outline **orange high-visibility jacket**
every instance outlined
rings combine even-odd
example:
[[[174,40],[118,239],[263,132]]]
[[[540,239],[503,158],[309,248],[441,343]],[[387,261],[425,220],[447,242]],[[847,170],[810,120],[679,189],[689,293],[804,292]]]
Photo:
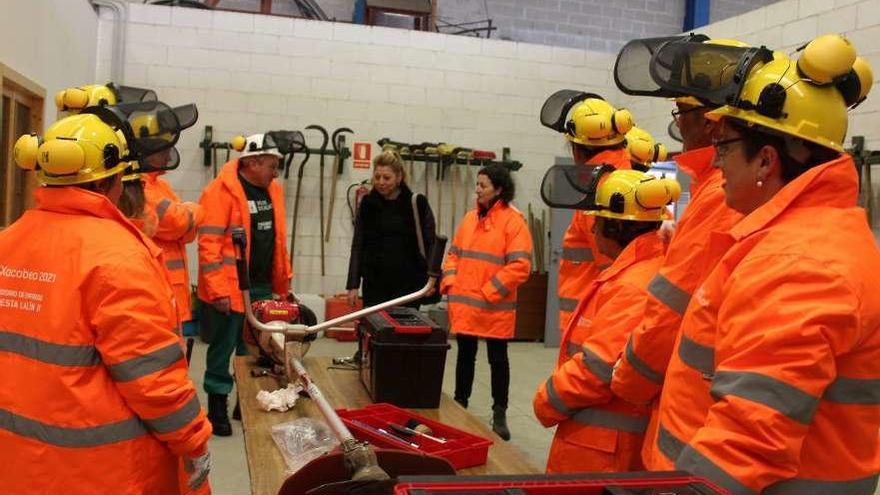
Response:
[[[497,201],[481,219],[476,208],[466,214],[456,233],[443,266],[442,293],[447,294],[450,329],[456,333],[490,338],[509,339],[513,337],[515,328],[517,289],[528,278],[531,268],[532,240],[522,213],[511,205],[506,205],[501,201]]]
[[[244,312],[243,300],[238,285],[238,279],[235,264],[235,254],[231,235],[232,227],[243,227],[250,247],[251,238],[250,216],[247,199],[238,177],[239,159],[234,159],[224,165],[218,177],[206,187],[199,201],[205,210],[205,221],[199,229],[199,272],[197,293],[199,298],[209,303],[221,297],[230,297],[232,310],[238,312]],[[268,190],[272,202],[275,237],[272,277],[272,292],[284,296],[289,290],[293,272],[286,245],[286,217],[282,186],[274,179]],[[245,255],[249,256],[249,246]]]
[[[709,243],[712,232],[727,232],[743,216],[726,206],[720,170],[714,167],[714,147],[708,146],[680,154],[674,158],[679,167],[691,177],[690,202],[677,224],[676,232],[668,247],[664,261],[659,271],[648,286],[649,295],[643,322],[630,336],[620,365],[613,375],[611,388],[615,395],[636,404],[650,403],[659,393],[683,315],[693,292],[706,277],[718,258],[710,259]],[[653,441],[649,436],[645,443]]]
[[[611,260],[596,251],[593,230],[594,217],[582,211],[575,211],[571,222],[564,235],[562,245],[562,255],[559,262],[558,281],[559,317],[560,335],[564,332],[571,314],[588,289],[592,281],[602,269],[610,265]],[[588,161],[596,165],[607,164],[619,169],[631,169],[630,155],[626,149],[613,149],[599,152]]]
[[[613,366],[622,352],[628,335],[643,320],[648,283],[656,273],[663,258],[664,245],[657,233],[651,232],[638,237],[625,248],[609,268],[599,274],[576,309],[563,337],[558,364],[553,374],[538,390],[533,402],[535,415],[544,426],[558,425],[551,447],[547,467],[547,473],[584,472],[609,472],[637,470],[641,468],[640,453],[643,434],[648,424],[648,408],[631,404],[612,396],[609,386]]]
[[[880,255],[863,210],[857,207],[858,179],[852,158],[846,155],[810,170],[788,184],[768,202],[743,218],[729,233],[712,239],[726,252],[694,296],[685,314],[661,396],[657,439],[653,446],[651,469],[679,469],[706,477],[733,493],[873,495],[880,469],[880,293],[877,289]]]
[[[169,281],[159,261],[159,249],[125,218],[106,197],[77,187],[39,188],[35,193],[37,205],[0,234],[0,378],[4,384],[0,389],[0,474],[4,493],[127,494],[178,494],[178,457],[203,453],[212,432],[188,375],[180,338],[175,332],[176,318]]]
[[[169,273],[176,302],[180,322],[192,320],[191,290],[185,245],[195,239],[197,228],[204,222],[205,215],[203,207],[199,204],[188,202],[181,202],[169,184],[156,173],[143,174],[147,214],[155,217],[157,222],[155,231],[152,236],[153,240],[163,251],[165,266]]]

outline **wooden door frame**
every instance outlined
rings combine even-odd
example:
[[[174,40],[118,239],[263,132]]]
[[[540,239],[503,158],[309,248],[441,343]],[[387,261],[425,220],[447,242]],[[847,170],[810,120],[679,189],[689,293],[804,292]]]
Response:
[[[26,105],[30,108],[30,127],[39,133],[43,132],[43,116],[46,92],[44,88],[8,66],[0,62],[0,93],[4,96],[8,96],[13,106],[17,101]],[[12,136],[9,140],[5,137],[8,133],[13,135],[15,127],[14,109],[9,120],[7,129],[0,129],[0,136],[4,136],[0,141],[0,152],[7,154],[7,165],[6,176],[0,178],[8,184],[13,183],[13,174],[17,171],[12,158],[12,148],[18,136]],[[6,189],[5,197],[0,198],[6,205],[4,218],[0,218],[0,230],[13,222],[11,208],[15,193],[11,187]],[[25,209],[32,206],[32,192],[37,186],[34,174],[30,172],[25,175]],[[5,111],[2,98],[0,98],[0,115]]]

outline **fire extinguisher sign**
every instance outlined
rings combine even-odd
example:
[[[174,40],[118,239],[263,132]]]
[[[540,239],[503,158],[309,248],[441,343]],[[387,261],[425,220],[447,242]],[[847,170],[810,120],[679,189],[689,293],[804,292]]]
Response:
[[[372,158],[372,142],[353,142],[353,167],[357,168],[370,169]]]

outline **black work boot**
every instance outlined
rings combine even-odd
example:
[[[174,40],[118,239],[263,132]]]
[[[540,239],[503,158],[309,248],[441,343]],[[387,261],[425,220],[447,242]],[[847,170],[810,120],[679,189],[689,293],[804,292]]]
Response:
[[[213,434],[219,436],[232,436],[232,430],[228,415],[227,406],[227,394],[209,394],[208,401],[208,411],[207,416],[213,427]]]
[[[492,428],[495,433],[505,441],[510,441],[511,435],[507,425],[506,416],[506,408],[498,407],[493,407],[493,413]]]
[[[232,419],[234,420],[241,421],[241,416],[240,401],[237,400],[237,401],[232,414]]]

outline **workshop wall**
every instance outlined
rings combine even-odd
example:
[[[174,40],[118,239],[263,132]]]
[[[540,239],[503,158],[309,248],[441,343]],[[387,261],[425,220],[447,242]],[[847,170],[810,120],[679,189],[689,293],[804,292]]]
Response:
[[[500,152],[502,147],[510,146],[513,158],[524,163],[523,169],[515,174],[520,191],[516,205],[525,212],[530,202],[536,209],[543,206],[537,194],[540,178],[555,156],[568,154],[563,138],[538,124],[538,114],[545,97],[557,89],[573,86],[607,95],[616,93],[608,69],[613,62],[613,54],[466,37],[249,14],[130,4],[124,83],[155,88],[162,99],[173,104],[196,102],[201,112],[199,123],[179,143],[184,165],[168,178],[185,199],[196,200],[212,174],[203,165],[199,143],[205,124],[214,126],[215,140],[270,129],[301,129],[310,124],[320,124],[331,130],[344,125],[356,130],[355,140],[374,142],[384,136],[406,142],[441,141]],[[332,293],[344,290],[351,236],[351,221],[343,194],[348,185],[366,178],[368,173],[347,168],[339,182],[332,238],[325,246],[327,278],[320,277],[318,205],[318,160],[314,156],[306,167],[297,237],[295,290],[303,292]],[[436,212],[442,211],[441,231],[450,234],[450,191],[446,186],[442,210],[437,204],[438,191],[432,176],[429,196]],[[418,190],[424,191],[423,168],[417,166],[414,183]],[[287,186],[288,212],[291,216],[295,181]],[[306,136],[311,147],[320,145],[320,135],[309,130]],[[107,38],[101,41],[101,53],[106,53]]]
[[[95,34],[98,23],[97,15],[88,2],[80,0],[32,0],[28,1],[3,1],[0,5],[0,61],[44,88],[47,96],[44,107],[44,125],[54,122],[56,113],[53,98],[55,92],[68,86],[71,80],[88,81],[94,77],[97,38]]]

